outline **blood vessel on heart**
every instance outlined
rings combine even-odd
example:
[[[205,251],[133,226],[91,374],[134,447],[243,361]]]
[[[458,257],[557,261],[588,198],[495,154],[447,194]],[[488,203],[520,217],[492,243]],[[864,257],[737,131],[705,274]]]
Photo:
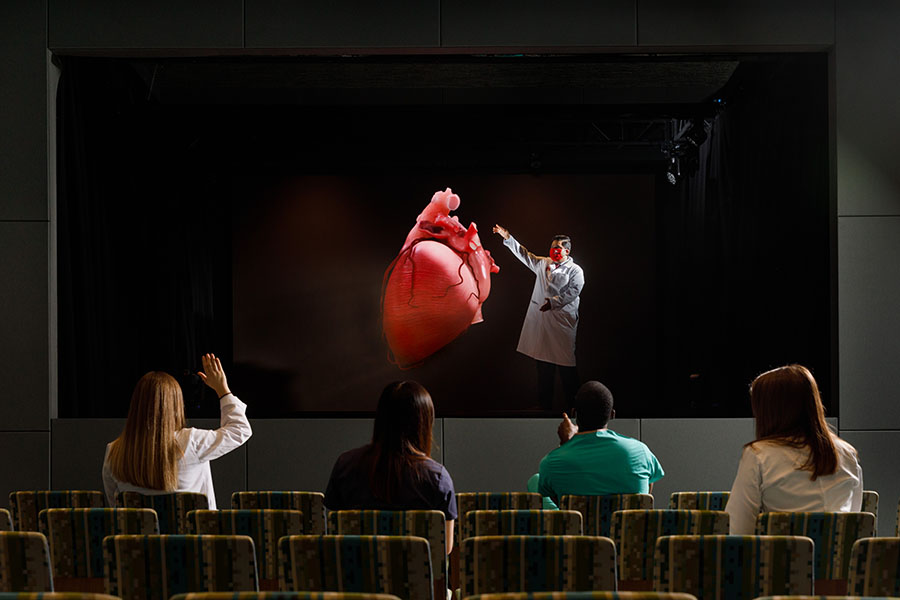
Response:
[[[387,268],[383,279],[382,302],[383,333],[390,350],[391,361],[403,368],[415,367],[429,356],[455,339],[471,325],[483,321],[481,308],[490,291],[490,274],[500,272],[487,250],[482,247],[475,223],[466,228],[449,212],[459,208],[460,198],[448,188],[434,194],[430,202],[418,216],[398,255]]]

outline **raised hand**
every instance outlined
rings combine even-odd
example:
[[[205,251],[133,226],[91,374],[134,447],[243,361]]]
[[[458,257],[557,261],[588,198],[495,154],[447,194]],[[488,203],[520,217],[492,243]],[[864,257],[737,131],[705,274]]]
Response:
[[[566,413],[563,413],[563,419],[559,425],[557,431],[560,442],[561,445],[567,442],[578,432],[578,427],[571,421]]]
[[[508,239],[510,235],[507,229],[497,224],[493,225],[493,232],[501,236],[504,240]]]
[[[225,395],[230,393],[226,376],[222,367],[220,359],[213,354],[209,353],[202,356],[203,371],[197,373],[206,385],[215,390],[220,398]]]

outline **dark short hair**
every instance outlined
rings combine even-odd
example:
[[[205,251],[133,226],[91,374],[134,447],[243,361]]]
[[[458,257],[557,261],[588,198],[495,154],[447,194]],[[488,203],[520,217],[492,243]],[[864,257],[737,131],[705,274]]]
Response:
[[[575,396],[574,406],[576,413],[578,427],[580,431],[588,431],[605,428],[610,419],[613,408],[613,396],[609,389],[598,381],[588,381],[581,386]]]
[[[560,235],[555,235],[551,241],[551,243],[558,241],[562,247],[570,251],[571,249],[571,239],[568,235],[558,234]]]

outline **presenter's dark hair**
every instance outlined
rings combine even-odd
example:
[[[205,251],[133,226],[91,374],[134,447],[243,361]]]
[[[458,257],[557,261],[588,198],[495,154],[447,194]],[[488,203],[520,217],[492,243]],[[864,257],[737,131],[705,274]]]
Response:
[[[753,381],[750,388],[750,398],[756,426],[756,440],[747,445],[766,440],[797,448],[809,448],[809,456],[800,469],[810,471],[813,482],[819,475],[829,475],[836,472],[838,459],[836,448],[825,419],[824,409],[816,382],[810,371],[804,366],[792,364],[765,372]]]
[[[554,236],[551,242],[559,242],[562,247],[570,251],[571,249],[571,238],[566,235],[560,234]]]
[[[370,447],[371,469],[371,487],[376,497],[385,502],[391,502],[403,484],[411,479],[420,480],[426,476],[425,461],[431,455],[434,408],[430,394],[422,385],[414,381],[397,381],[387,385],[380,396],[376,412],[372,442]]]
[[[599,381],[588,381],[581,386],[575,396],[574,407],[576,411],[577,424],[580,431],[588,431],[605,428],[610,420],[613,408],[613,396],[609,389]]]

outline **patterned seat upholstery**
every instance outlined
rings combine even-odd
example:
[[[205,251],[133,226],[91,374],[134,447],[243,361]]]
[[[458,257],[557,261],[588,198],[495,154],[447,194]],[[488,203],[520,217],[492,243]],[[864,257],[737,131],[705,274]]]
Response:
[[[11,531],[13,530],[11,513],[6,509],[0,508],[0,531]]]
[[[689,593],[705,600],[722,600],[749,599],[767,595],[811,594],[813,585],[813,543],[810,538],[798,536],[748,536],[713,535],[709,536],[665,536],[658,539],[655,552],[654,587],[656,591],[675,591]]]
[[[875,536],[875,519],[873,514],[865,512],[771,512],[762,514],[757,518],[756,535],[791,535],[806,536],[812,539],[815,545],[814,563],[816,584],[819,591],[827,589],[829,593],[843,593],[846,588],[845,582],[848,578],[851,551],[854,544],[859,538]],[[834,582],[825,580],[839,580]]]
[[[697,510],[724,511],[730,495],[729,491],[691,491],[689,492],[673,492],[670,496],[668,508],[679,510]]]
[[[632,582],[641,581],[649,588],[653,577],[653,561],[656,542],[659,537],[674,535],[726,535],[729,530],[729,514],[722,511],[702,510],[626,510],[613,513],[611,536],[616,546],[619,580]]]
[[[533,510],[542,508],[542,497],[539,493],[519,492],[464,492],[456,494],[458,511],[457,527],[454,532],[457,540],[465,539],[470,536],[466,529],[466,513],[473,510]]]
[[[39,515],[41,531],[49,541],[52,569],[56,591],[99,591],[103,589],[104,567],[103,538],[110,535],[125,534],[158,534],[158,524],[155,512],[148,509],[73,508],[69,509],[44,509]]]
[[[256,510],[200,510],[188,512],[188,521],[194,534],[209,535],[247,535],[253,539],[256,555],[259,578],[267,583],[260,582],[260,587],[273,590],[277,590],[278,568],[278,540],[282,537],[303,534],[302,513],[292,510],[258,509]]]
[[[51,574],[49,548],[45,535],[35,532],[0,532],[0,592],[52,592],[54,588]]]
[[[648,494],[617,494],[615,495],[591,496],[563,495],[560,502],[560,509],[577,511],[581,513],[584,519],[584,530],[586,535],[596,535],[609,537],[611,533],[612,513],[621,510],[646,510],[653,509],[654,498]]]
[[[147,495],[131,491],[121,492],[116,497],[117,506],[125,508],[146,508],[153,509],[157,513],[160,534],[189,534],[189,525],[187,519],[188,512],[195,510],[204,510],[209,508],[207,497],[203,494],[192,492],[180,492],[152,495]]]
[[[10,493],[9,498],[14,527],[18,531],[39,531],[38,515],[41,510],[51,508],[101,508],[106,506],[104,494],[100,491],[90,490],[61,490],[57,491],[45,490],[35,491],[17,491]]]
[[[495,535],[583,535],[583,519],[581,513],[576,511],[550,510],[538,510],[481,510],[469,511],[466,516],[466,529],[472,537]]]
[[[341,592],[239,592],[233,593],[211,592],[200,592],[196,593],[180,594],[172,597],[171,600],[401,600],[397,596],[389,594]]]
[[[268,509],[297,510],[303,514],[304,526],[303,534],[312,535],[324,535],[326,531],[326,524],[324,500],[324,494],[320,492],[288,491],[243,491],[233,493],[231,499],[231,509]]]
[[[785,595],[781,596],[763,596],[754,600],[893,600],[887,597],[863,596],[849,596],[841,595],[837,596],[831,595],[813,595],[809,596],[801,595]]]
[[[463,539],[461,551],[462,577],[462,597],[497,592],[530,591],[571,591],[616,590],[615,548],[611,539],[597,536],[486,536]]]
[[[283,537],[279,542],[279,553],[283,565],[279,573],[281,590],[359,592],[392,594],[404,600],[427,600],[433,598],[433,583],[429,545],[425,538],[410,536],[371,536],[339,535],[307,536]]]
[[[862,538],[854,544],[851,553],[848,587],[848,594],[863,596],[900,596],[900,537]]]
[[[107,593],[118,596],[124,600],[168,600],[173,594],[201,591],[258,591],[257,574],[253,541],[249,536],[190,535],[117,535],[104,538],[104,549],[107,565],[105,573]]]
[[[0,592],[0,600],[121,600],[116,597],[101,593],[71,592]]]
[[[447,588],[447,562],[446,523],[444,513],[440,511],[426,510],[394,511],[364,510],[347,510],[329,512],[329,531],[336,535],[375,535],[418,536],[428,540],[431,556],[432,573],[434,581],[435,595]]]
[[[879,496],[878,492],[870,490],[864,490],[862,500],[861,512],[869,512],[876,516],[876,524],[877,524]]]
[[[518,592],[483,594],[470,597],[466,600],[697,600],[695,596],[683,593],[663,593],[648,591],[637,592],[633,591],[590,591],[586,592]]]

